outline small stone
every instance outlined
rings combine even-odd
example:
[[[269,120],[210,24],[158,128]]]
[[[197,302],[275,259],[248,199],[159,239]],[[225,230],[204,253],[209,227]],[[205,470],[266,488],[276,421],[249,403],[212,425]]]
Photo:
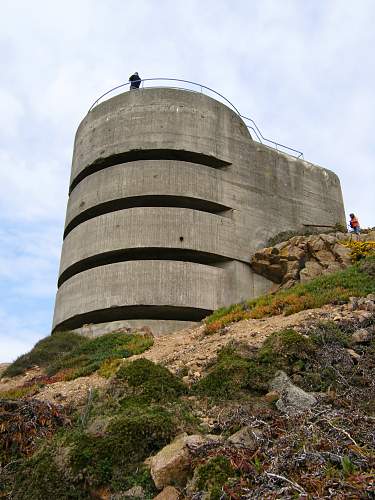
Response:
[[[352,310],[356,310],[358,307],[358,297],[349,297],[349,308]]]
[[[364,302],[361,305],[361,309],[363,309],[370,312],[375,312],[375,304],[373,301],[366,298]]]
[[[281,393],[290,385],[290,381],[289,378],[286,373],[282,371],[278,371],[275,376],[274,378],[269,385],[270,390],[279,394],[283,394]]]
[[[145,498],[145,494],[143,489],[142,487],[137,485],[131,488],[124,493],[123,493],[122,497],[128,498],[131,499],[143,499]]]
[[[178,500],[179,498],[179,491],[175,488],[172,486],[167,486],[152,500]]]
[[[352,349],[348,348],[347,347],[346,351],[353,359],[358,360],[362,357]]]
[[[371,312],[362,310],[357,312],[358,321],[361,323],[362,323],[368,320],[373,317],[373,314]]]
[[[261,432],[257,429],[253,429],[249,426],[245,426],[235,433],[228,438],[228,443],[229,443],[237,447],[242,447],[254,451],[258,448],[258,442],[261,437]]]
[[[375,293],[372,293],[368,294],[366,298],[369,300],[372,300],[370,301],[375,302]]]
[[[369,332],[365,329],[364,328],[356,330],[354,333],[353,333],[351,338],[354,343],[366,343],[370,341],[371,340],[371,336]]]
[[[266,400],[267,401],[271,403],[278,400],[280,396],[280,394],[276,391],[269,391],[264,397]]]

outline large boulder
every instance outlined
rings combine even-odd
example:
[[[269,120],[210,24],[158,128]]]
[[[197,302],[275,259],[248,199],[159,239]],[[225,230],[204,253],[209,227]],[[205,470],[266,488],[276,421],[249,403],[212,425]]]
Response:
[[[286,373],[282,371],[278,371],[269,386],[269,389],[278,393],[280,397],[276,403],[276,407],[281,411],[289,415],[294,415],[305,411],[309,409],[317,403],[315,396],[306,392],[292,383]]]

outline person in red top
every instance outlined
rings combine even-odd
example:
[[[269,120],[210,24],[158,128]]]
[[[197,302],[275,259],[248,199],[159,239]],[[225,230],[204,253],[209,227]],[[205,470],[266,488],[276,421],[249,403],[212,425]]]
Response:
[[[353,213],[351,213],[350,216],[349,226],[352,228],[353,232],[357,235],[357,239],[359,239],[360,229],[359,221]]]

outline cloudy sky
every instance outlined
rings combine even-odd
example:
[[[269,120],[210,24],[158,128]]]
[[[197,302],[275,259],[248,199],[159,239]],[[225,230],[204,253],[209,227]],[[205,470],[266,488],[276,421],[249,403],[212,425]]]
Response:
[[[125,0],[0,0],[0,40],[1,62],[0,97],[0,361],[9,361],[31,348],[36,341],[49,334],[52,316],[75,129],[91,104],[103,91],[126,81],[133,71],[138,71],[143,78],[162,77],[180,78],[200,82],[221,92],[239,108],[242,114],[253,118],[265,135],[302,150],[306,159],[335,171],[341,179],[347,215],[351,211],[357,213],[363,226],[375,226],[375,144],[373,137],[375,126],[374,94],[375,90],[375,1],[323,0],[140,0],[133,2]]]

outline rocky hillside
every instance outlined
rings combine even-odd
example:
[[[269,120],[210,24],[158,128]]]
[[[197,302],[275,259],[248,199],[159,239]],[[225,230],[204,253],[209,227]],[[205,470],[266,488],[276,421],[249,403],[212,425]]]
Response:
[[[197,328],[155,338],[145,329],[140,332],[122,331],[91,340],[66,332],[42,340],[28,353],[6,368],[0,381],[0,498],[21,499],[186,499],[373,498],[375,470],[374,438],[375,405],[375,258],[368,257],[337,272],[279,290],[274,294],[217,311]]]

